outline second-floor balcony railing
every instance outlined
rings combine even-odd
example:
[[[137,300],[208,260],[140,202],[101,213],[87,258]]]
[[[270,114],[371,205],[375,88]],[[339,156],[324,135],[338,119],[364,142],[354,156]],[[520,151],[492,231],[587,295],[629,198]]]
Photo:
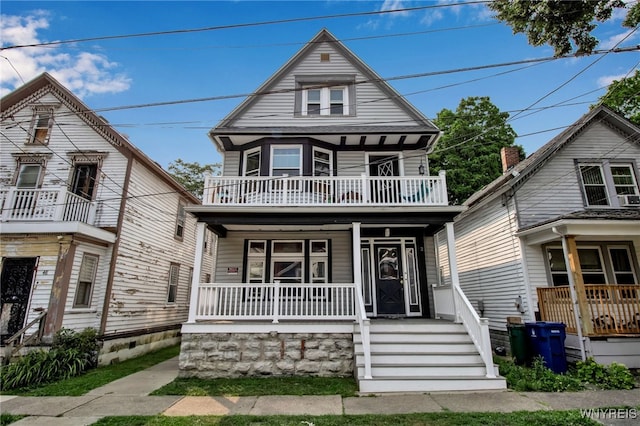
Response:
[[[96,203],[68,191],[65,187],[43,188],[39,189],[11,187],[7,189],[0,189],[0,220],[4,222],[15,221],[49,221],[82,222],[89,224],[93,224],[96,212]]]
[[[278,177],[268,176],[235,177],[209,176],[205,181],[203,205],[272,206],[276,205],[291,206],[361,205],[366,206],[446,206],[448,202],[445,173],[441,172],[438,176],[414,176],[410,177],[398,176],[375,177],[371,176],[282,176]]]

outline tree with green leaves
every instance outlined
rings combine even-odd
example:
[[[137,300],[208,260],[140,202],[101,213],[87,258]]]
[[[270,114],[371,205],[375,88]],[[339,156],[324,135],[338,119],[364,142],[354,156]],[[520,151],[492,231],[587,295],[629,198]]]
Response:
[[[607,93],[600,98],[600,102],[615,111],[624,116],[635,124],[640,125],[640,70],[636,70],[634,75],[629,77],[618,80],[614,80],[612,84],[608,87]]]
[[[520,152],[520,159],[524,159],[524,148],[514,144],[516,133],[507,122],[509,114],[501,111],[491,102],[489,97],[470,97],[462,99],[456,111],[442,109],[433,122],[444,132],[433,153],[428,156],[431,171],[446,170],[449,201],[453,204],[461,204],[471,195],[502,174],[502,167],[500,150],[504,147],[517,146]]]
[[[524,33],[528,38],[530,44],[537,47],[547,43],[554,48],[556,57],[573,53],[575,46],[577,55],[593,53],[598,43],[598,39],[591,34],[597,26],[596,22],[603,22],[611,19],[614,9],[630,8],[623,23],[625,27],[633,28],[640,23],[640,2],[628,5],[622,0],[576,0],[572,1],[550,0],[535,1],[531,0],[495,0],[489,3],[488,7],[497,13],[496,18],[508,24],[512,28],[514,33]]]
[[[183,185],[186,189],[197,197],[201,199],[203,194],[205,177],[207,174],[216,175],[220,173],[221,166],[218,163],[201,165],[197,162],[186,162],[181,159],[177,159],[169,164],[168,169],[169,172],[176,181]]]

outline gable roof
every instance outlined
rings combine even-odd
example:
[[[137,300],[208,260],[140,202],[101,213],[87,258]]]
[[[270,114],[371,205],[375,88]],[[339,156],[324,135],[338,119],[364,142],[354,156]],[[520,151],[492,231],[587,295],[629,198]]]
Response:
[[[254,105],[262,96],[278,92],[273,90],[283,79],[321,43],[329,43],[354,67],[366,78],[361,81],[355,81],[356,85],[366,83],[374,84],[384,95],[413,119],[418,125],[392,126],[376,126],[371,124],[364,126],[353,125],[345,126],[305,126],[287,127],[286,129],[292,131],[312,134],[321,132],[326,133],[368,133],[376,131],[386,132],[390,129],[397,132],[426,132],[439,134],[440,130],[423,114],[411,104],[381,77],[367,65],[326,29],[323,29],[315,36],[255,91],[253,95],[249,96],[216,125],[209,133],[210,137],[216,142],[213,136],[220,134],[232,134],[238,132],[243,134],[252,133],[264,133],[273,130],[273,128],[263,127],[257,128],[235,127],[234,123]],[[283,129],[279,125],[277,129]]]
[[[40,97],[47,93],[51,92],[73,111],[89,126],[126,156],[130,156],[141,162],[184,197],[194,204],[201,204],[200,200],[188,191],[180,184],[174,180],[172,176],[159,165],[131,143],[121,134],[112,127],[106,119],[98,115],[81,100],[49,74],[45,72],[22,86],[3,97],[0,101],[0,120],[4,121],[10,118],[13,112],[32,103],[34,98]]]
[[[498,196],[510,189],[520,185],[540,169],[553,156],[591,124],[597,121],[604,122],[628,135],[628,141],[640,144],[640,128],[622,116],[602,104],[591,110],[524,160],[517,164],[510,170],[490,183],[467,199],[463,204],[470,208],[462,215],[466,215],[483,200]]]

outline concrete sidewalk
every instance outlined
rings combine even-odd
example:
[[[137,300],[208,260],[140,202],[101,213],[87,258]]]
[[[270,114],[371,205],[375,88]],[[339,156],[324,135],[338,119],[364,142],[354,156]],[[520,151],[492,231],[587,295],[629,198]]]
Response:
[[[13,424],[17,426],[51,425],[73,426],[89,425],[106,416],[123,415],[152,415],[163,414],[169,416],[208,415],[315,415],[397,414],[423,412],[497,412],[584,409],[640,405],[640,389],[625,391],[591,391],[568,393],[525,393],[508,391],[464,393],[398,394],[369,397],[309,396],[187,397],[179,396],[148,396],[151,392],[175,379],[177,375],[177,357],[159,364],[149,369],[123,378],[78,397],[21,397],[0,395],[0,412],[29,416]],[[631,423],[615,422],[607,424],[628,425],[640,423],[639,417]]]

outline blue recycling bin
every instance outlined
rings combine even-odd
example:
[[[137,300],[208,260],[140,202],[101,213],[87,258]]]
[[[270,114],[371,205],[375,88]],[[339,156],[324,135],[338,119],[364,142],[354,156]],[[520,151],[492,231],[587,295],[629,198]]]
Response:
[[[566,337],[565,324],[554,322],[541,322],[525,323],[525,328],[531,351],[532,359],[540,356],[544,359],[546,367],[559,374],[566,372],[568,368],[564,343]]]

